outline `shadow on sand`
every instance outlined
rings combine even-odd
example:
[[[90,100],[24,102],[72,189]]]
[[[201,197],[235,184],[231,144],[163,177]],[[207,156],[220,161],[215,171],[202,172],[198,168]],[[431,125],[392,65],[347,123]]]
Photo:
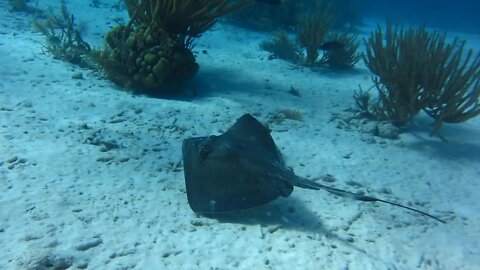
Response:
[[[227,213],[203,214],[204,217],[215,219],[222,223],[232,223],[252,226],[259,225],[263,227],[278,226],[282,229],[287,230],[293,230],[310,233],[316,235],[321,236],[325,235],[329,239],[339,242],[344,245],[352,248],[362,253],[366,253],[363,249],[325,227],[318,215],[305,207],[304,203],[294,197],[290,197],[285,199],[278,199],[268,204],[254,208],[245,210]],[[265,227],[265,233],[269,230]]]
[[[407,147],[416,151],[430,154],[436,157],[445,159],[466,160],[473,162],[480,162],[480,145],[477,140],[480,136],[480,132],[465,125],[460,124],[452,125],[445,124],[441,132],[442,136],[448,141],[445,141],[430,135],[433,127],[427,120],[424,120],[413,123],[409,128],[409,132],[418,139],[416,142],[408,143]]]

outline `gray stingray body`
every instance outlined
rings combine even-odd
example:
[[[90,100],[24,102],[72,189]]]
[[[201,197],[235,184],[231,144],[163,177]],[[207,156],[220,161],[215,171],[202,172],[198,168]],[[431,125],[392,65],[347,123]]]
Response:
[[[227,131],[219,136],[197,137],[184,140],[182,148],[185,179],[188,202],[193,211],[199,213],[211,213],[228,212],[246,209],[262,205],[272,201],[281,196],[287,197],[293,192],[294,186],[304,188],[317,190],[322,189],[336,195],[362,201],[371,202],[377,201],[397,206],[423,214],[442,222],[440,219],[421,211],[395,203],[371,197],[356,194],[346,191],[322,185],[308,179],[295,175],[292,170],[286,167],[280,154],[271,136],[270,131],[251,115],[245,114]]]

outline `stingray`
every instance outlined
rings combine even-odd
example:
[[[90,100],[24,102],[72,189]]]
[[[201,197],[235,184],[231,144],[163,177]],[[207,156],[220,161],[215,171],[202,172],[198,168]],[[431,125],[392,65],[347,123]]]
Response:
[[[293,191],[294,187],[316,190],[324,190],[339,196],[365,202],[379,202],[389,204],[422,214],[443,223],[444,221],[427,213],[404,205],[327,186],[297,175],[285,165],[283,159],[270,134],[270,130],[248,113],[239,118],[233,126],[221,135],[189,138],[183,141],[182,149],[185,179],[188,202],[192,210],[197,213],[210,214],[237,211],[255,207],[266,204],[280,197],[288,197]]]

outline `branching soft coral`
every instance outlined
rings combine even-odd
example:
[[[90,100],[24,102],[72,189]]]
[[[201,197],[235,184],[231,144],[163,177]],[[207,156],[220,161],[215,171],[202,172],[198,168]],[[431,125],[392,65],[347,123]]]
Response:
[[[250,0],[241,0],[233,2],[228,0],[125,0],[128,12],[131,18],[136,25],[147,24],[156,28],[160,28],[172,35],[176,35],[190,37],[197,37],[211,27],[219,17],[231,12],[244,6],[250,2]]]
[[[300,43],[305,47],[306,51],[306,55],[305,64],[313,66],[317,60],[319,53],[319,49],[321,45],[325,42],[325,39],[334,23],[333,6],[331,5],[326,5],[322,7],[317,7],[314,12],[305,16],[301,21],[299,28],[299,33],[298,38]]]
[[[90,45],[82,39],[79,27],[75,23],[74,15],[70,13],[65,5],[60,5],[60,15],[50,14],[43,20],[38,19],[33,21],[34,28],[46,37],[47,43],[44,47],[45,51],[50,54],[55,58],[74,64],[82,66],[87,66],[86,56],[90,51]]]
[[[366,43],[367,51],[364,59],[367,66],[375,75],[373,80],[379,93],[381,108],[378,112],[378,117],[390,120],[398,124],[406,124],[422,110],[435,119],[434,134],[440,136],[439,132],[443,122],[452,123],[457,123],[465,121],[480,114],[480,54],[475,55],[471,49],[464,53],[464,43],[456,39],[449,44],[446,40],[446,35],[435,32],[428,32],[424,27],[405,29],[387,23],[385,32],[379,27],[370,37]]]
[[[343,32],[331,33],[331,29],[336,19],[336,11],[339,7],[335,2],[322,0],[312,9],[313,11],[303,16],[298,27],[298,43],[291,40],[286,32],[279,32],[272,40],[263,42],[262,41],[261,48],[270,52],[275,57],[281,58],[292,62],[310,67],[326,67],[337,70],[352,68],[358,61],[361,55],[357,52],[359,45],[357,41],[357,35],[349,34]],[[324,45],[332,45],[336,48],[330,48]],[[320,56],[320,51],[324,52]]]

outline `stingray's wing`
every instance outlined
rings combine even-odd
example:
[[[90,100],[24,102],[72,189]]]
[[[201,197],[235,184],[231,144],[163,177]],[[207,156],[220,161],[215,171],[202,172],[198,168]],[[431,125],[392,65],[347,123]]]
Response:
[[[267,160],[277,161],[283,163],[281,155],[276,146],[273,139],[270,134],[270,130],[266,127],[250,114],[245,114],[240,117],[232,127],[220,136],[224,139],[222,140],[236,142],[242,145],[245,151],[249,151],[258,155],[260,155]]]

